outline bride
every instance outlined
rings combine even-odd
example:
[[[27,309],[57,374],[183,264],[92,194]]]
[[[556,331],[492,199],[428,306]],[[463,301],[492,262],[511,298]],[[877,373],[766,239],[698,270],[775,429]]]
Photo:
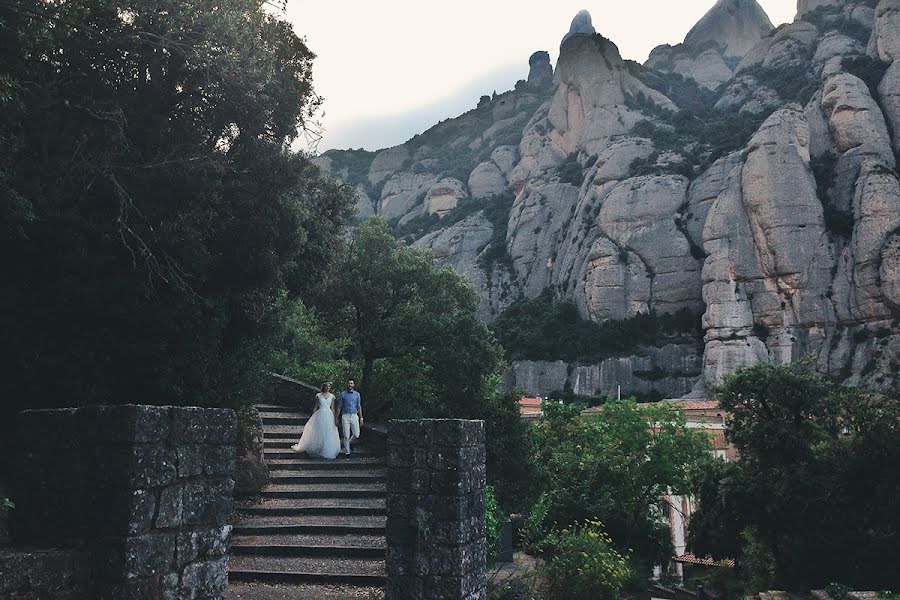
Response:
[[[334,459],[340,452],[340,440],[337,427],[337,415],[334,395],[330,393],[331,383],[326,381],[321,388],[321,392],[317,394],[312,416],[308,419],[298,443],[292,446],[293,451],[304,452],[309,455],[330,459]]]

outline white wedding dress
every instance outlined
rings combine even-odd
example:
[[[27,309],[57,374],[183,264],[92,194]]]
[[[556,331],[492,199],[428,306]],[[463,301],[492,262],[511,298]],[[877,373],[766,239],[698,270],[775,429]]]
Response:
[[[304,428],[299,442],[291,448],[298,452],[304,452],[308,455],[330,459],[334,459],[340,453],[340,439],[333,412],[331,410],[335,397],[331,394],[324,395],[320,393],[316,395],[318,408],[308,420]]]

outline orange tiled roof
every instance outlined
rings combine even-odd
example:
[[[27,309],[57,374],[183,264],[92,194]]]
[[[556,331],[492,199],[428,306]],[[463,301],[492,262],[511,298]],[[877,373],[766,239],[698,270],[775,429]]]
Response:
[[[727,559],[716,561],[710,557],[700,558],[691,553],[687,553],[672,559],[676,562],[712,566],[726,566],[732,569],[735,565],[735,561],[732,559]]]

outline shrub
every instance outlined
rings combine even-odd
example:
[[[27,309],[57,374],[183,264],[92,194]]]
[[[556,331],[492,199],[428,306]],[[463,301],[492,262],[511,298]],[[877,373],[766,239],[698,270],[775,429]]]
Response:
[[[548,543],[552,554],[545,568],[546,585],[545,596],[548,600],[608,600],[618,598],[619,593],[631,575],[625,558],[612,547],[612,542],[599,521],[591,520],[549,535]]]
[[[576,186],[581,186],[584,178],[584,171],[582,166],[578,160],[576,154],[571,154],[563,164],[558,167],[559,179],[561,183],[567,183]]]
[[[671,314],[659,315],[655,313],[639,314],[621,321],[614,320],[598,323],[581,318],[573,301],[556,299],[549,288],[536,298],[515,302],[506,309],[495,322],[493,328],[495,335],[507,351],[507,358],[511,360],[561,360],[593,362],[607,357],[629,353],[642,344],[658,344],[660,339],[677,340],[696,340],[701,336],[699,315],[686,310]],[[627,252],[622,251],[622,258],[627,259]]]
[[[843,70],[854,75],[866,83],[874,99],[878,97],[878,87],[889,65],[878,59],[867,56],[842,57],[841,65]]]
[[[506,516],[500,507],[495,497],[493,487],[489,485],[485,487],[485,523],[487,551],[487,568],[492,568],[495,564],[499,553],[502,535],[502,530],[506,520]]]

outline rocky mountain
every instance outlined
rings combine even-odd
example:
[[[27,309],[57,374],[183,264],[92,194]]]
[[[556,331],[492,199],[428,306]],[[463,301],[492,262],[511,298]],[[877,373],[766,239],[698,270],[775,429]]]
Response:
[[[623,59],[614,43],[595,32],[589,13],[579,13],[562,42],[554,70],[547,51],[531,55],[529,75],[508,92],[482,97],[475,109],[439,124],[399,146],[378,151],[330,151],[317,158],[318,165],[357,189],[359,218],[380,214],[405,238],[466,275],[481,295],[481,317],[518,333],[505,383],[542,394],[564,389],[586,397],[635,393],[645,397],[703,395],[727,372],[758,361],[784,362],[811,354],[820,370],[848,384],[887,389],[900,388],[900,185],[896,166],[900,145],[900,0],[799,0],[797,20],[775,29],[756,0],[719,0],[678,46],[658,46],[644,65]],[[580,331],[579,341],[560,345],[530,343],[555,336],[554,328],[534,329],[548,315],[558,315],[559,336]]]

